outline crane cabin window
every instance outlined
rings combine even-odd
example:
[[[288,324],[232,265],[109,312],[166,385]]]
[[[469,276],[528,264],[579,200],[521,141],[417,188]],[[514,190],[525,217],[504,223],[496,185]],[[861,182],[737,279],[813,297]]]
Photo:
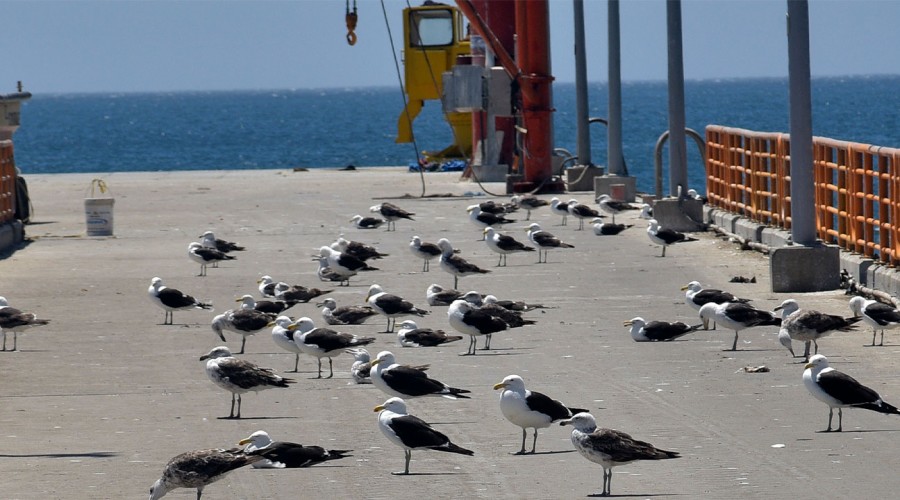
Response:
[[[454,41],[453,30],[453,14],[451,10],[438,9],[440,10],[428,10],[414,11],[410,13],[410,46],[417,47],[431,47],[452,45]]]

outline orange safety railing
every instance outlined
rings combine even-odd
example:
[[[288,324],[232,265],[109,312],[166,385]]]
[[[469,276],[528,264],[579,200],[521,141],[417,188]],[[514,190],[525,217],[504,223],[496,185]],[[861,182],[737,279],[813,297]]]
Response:
[[[0,224],[9,222],[14,219],[15,211],[16,172],[13,156],[13,144],[10,140],[0,141]]]
[[[892,198],[891,193],[900,193],[900,149],[888,148],[815,137],[813,141],[814,152],[813,157],[816,223],[819,238],[828,243],[833,243],[848,251],[855,252],[891,265],[900,264],[900,195]],[[759,223],[790,229],[790,175],[789,134],[765,133],[712,125],[707,127],[707,193],[710,205],[745,216]]]

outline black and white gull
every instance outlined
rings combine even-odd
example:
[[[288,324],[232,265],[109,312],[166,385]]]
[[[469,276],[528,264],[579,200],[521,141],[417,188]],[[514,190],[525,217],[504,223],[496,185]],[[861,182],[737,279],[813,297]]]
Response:
[[[275,297],[275,287],[278,283],[269,275],[263,275],[257,282],[259,291],[261,296],[266,297]]]
[[[570,425],[574,427],[571,437],[572,442],[575,448],[583,457],[592,462],[599,464],[603,469],[603,490],[600,496],[610,496],[612,468],[640,460],[658,460],[680,458],[679,453],[656,448],[652,444],[634,439],[628,434],[615,430],[597,427],[595,418],[589,413],[583,412],[575,415],[569,419],[561,421],[559,425]]]
[[[570,214],[568,207],[568,202],[562,202],[559,198],[555,197],[550,200],[550,208],[551,212],[562,217],[561,224],[559,225],[566,226],[567,224],[567,219]]]
[[[240,440],[238,444],[244,446],[245,453],[254,453],[266,458],[255,462],[251,465],[255,468],[305,468],[319,463],[348,457],[351,450],[330,450],[317,446],[306,446],[291,442],[273,441],[266,431],[256,431],[246,438]]]
[[[214,348],[208,353],[200,357],[200,361],[206,361],[206,374],[213,383],[223,389],[232,393],[231,410],[228,418],[241,418],[241,395],[250,391],[257,392],[263,390],[275,388],[287,388],[294,380],[282,377],[274,373],[272,369],[262,368],[251,362],[234,357],[229,349],[225,346],[219,346]],[[237,404],[237,410],[235,413],[235,400]]]
[[[434,429],[426,422],[408,413],[405,401],[398,397],[393,397],[373,409],[375,412],[379,412],[378,419],[379,428],[390,442],[404,449],[405,459],[405,467],[403,472],[392,473],[399,475],[408,475],[412,450],[433,450],[468,455],[474,455],[473,451],[461,447],[452,443],[446,435]]]
[[[522,243],[511,236],[498,233],[493,227],[487,227],[483,229],[486,243],[488,247],[499,255],[498,266],[506,266],[507,262],[507,255],[512,253],[527,252],[533,252],[535,249]]]
[[[313,320],[307,317],[301,317],[290,328],[296,328],[300,334],[295,333],[294,340],[302,352],[317,358],[318,366],[318,373],[317,378],[322,378],[322,357],[327,358],[330,372],[328,378],[333,378],[333,358],[343,353],[348,349],[367,345],[375,341],[375,337],[362,337],[325,328],[316,328]]]
[[[603,222],[602,219],[592,219],[591,224],[594,234],[598,236],[614,236],[634,226],[633,224],[620,224]]]
[[[601,194],[596,199],[600,209],[608,214],[612,215],[612,223],[615,224],[615,216],[626,211],[634,210],[638,210],[639,208],[627,202],[613,199],[607,194]]]
[[[476,355],[477,336],[486,336],[484,349],[488,349],[490,336],[495,333],[509,329],[509,325],[489,312],[481,310],[476,306],[465,300],[461,299],[453,302],[448,309],[448,321],[451,327],[463,334],[470,336],[470,343],[466,355]]]
[[[536,452],[536,442],[539,428],[548,428],[552,423],[569,418],[578,413],[588,411],[584,409],[566,407],[562,402],[551,398],[541,393],[526,389],[523,379],[517,375],[509,375],[493,386],[494,391],[502,389],[499,401],[501,412],[507,420],[522,429],[522,443],[521,448],[516,454],[526,454],[526,444],[527,428],[534,428],[532,454]]]
[[[703,325],[696,325],[690,326],[682,322],[651,321],[647,322],[642,317],[636,317],[624,322],[623,325],[630,327],[630,334],[633,340],[637,342],[664,341],[671,341],[698,330]]]
[[[374,310],[383,315],[388,319],[386,333],[392,333],[394,329],[396,318],[402,316],[407,316],[411,315],[421,317],[430,313],[429,311],[418,308],[413,304],[399,296],[385,292],[379,284],[372,284],[369,289],[365,300]]]
[[[320,269],[327,268],[333,273],[337,274],[341,279],[340,284],[349,283],[350,277],[355,276],[358,272],[365,271],[374,271],[379,269],[366,264],[367,263],[349,255],[336,251],[328,246],[321,246],[318,258]]]
[[[173,312],[177,310],[200,309],[212,309],[212,304],[208,302],[203,302],[174,288],[167,287],[163,284],[162,279],[158,277],[154,277],[148,290],[148,295],[152,302],[165,310],[164,324],[171,325],[173,321]]]
[[[365,217],[361,215],[357,214],[352,217],[349,222],[353,223],[356,228],[361,229],[375,229],[385,224],[387,221],[383,219],[374,217]]]
[[[894,307],[875,300],[870,300],[860,296],[856,296],[850,300],[849,305],[854,316],[862,317],[862,321],[873,328],[873,333],[872,346],[875,346],[875,338],[878,330],[882,331],[879,346],[883,346],[885,329],[893,329],[900,326],[900,311]]]
[[[529,194],[519,195],[512,196],[510,202],[526,210],[526,221],[530,219],[531,212],[542,207],[550,205],[548,201],[541,199]]]
[[[235,300],[241,303],[241,309],[248,310],[254,310],[262,313],[278,315],[297,304],[297,301],[273,300],[255,300],[252,296],[247,294]]]
[[[704,289],[698,281],[691,281],[680,289],[685,292],[685,303],[698,312],[702,306],[710,302],[718,304],[722,304],[727,302],[742,303],[748,303],[751,299],[740,298],[728,292],[721,290],[708,288]],[[715,329],[715,324],[712,328]]]
[[[188,248],[188,257],[201,265],[199,276],[207,276],[207,267],[211,264],[216,264],[222,261],[235,259],[235,257],[215,249],[203,247],[201,243],[197,242],[191,242]]]
[[[408,398],[421,397],[442,397],[450,399],[468,399],[469,390],[452,387],[440,381],[430,378],[423,367],[397,364],[394,354],[389,351],[381,351],[371,363],[372,367],[371,376],[373,385],[389,396]]]
[[[430,306],[449,306],[454,301],[462,297],[463,293],[454,289],[446,289],[436,284],[431,284],[426,290],[426,300]]]
[[[3,337],[2,344],[2,351],[6,351],[7,333],[12,331],[13,335],[13,343],[11,351],[17,351],[17,334],[33,327],[42,326],[49,324],[50,320],[42,319],[38,319],[34,313],[24,312],[9,305],[8,300],[4,297],[0,297],[0,333]]]
[[[269,324],[272,328],[271,334],[274,343],[279,347],[291,353],[295,353],[295,365],[292,371],[294,373],[298,372],[299,357],[302,352],[297,344],[294,342],[295,328],[291,328],[293,321],[290,317],[281,315],[277,317],[274,322]]]
[[[435,330],[428,328],[419,328],[414,320],[406,320],[401,324],[397,334],[399,344],[403,347],[435,347],[447,343],[461,340],[463,336],[452,336],[448,335],[442,330]]]
[[[149,500],[157,500],[165,496],[168,492],[178,488],[195,488],[197,492],[196,499],[200,500],[204,488],[210,484],[221,479],[230,472],[234,470],[264,459],[261,455],[247,453],[239,449],[207,449],[186,452],[173,457],[166,465],[161,477],[151,486]]]
[[[724,327],[736,331],[731,351],[736,351],[739,331],[758,326],[781,326],[781,319],[771,312],[758,309],[746,303],[733,303],[729,302],[718,304],[710,302],[700,308],[699,315],[703,323],[704,328],[708,328],[709,321],[714,321]]]
[[[442,252],[440,259],[440,268],[454,276],[454,289],[458,287],[458,278],[473,275],[490,273],[490,270],[483,269],[475,265],[470,263],[460,256],[456,255],[451,243],[445,238],[441,238],[437,243]]]
[[[423,272],[429,272],[430,261],[440,258],[442,251],[435,243],[423,242],[419,236],[413,236],[409,245],[410,250],[413,255],[423,260]]]
[[[407,211],[389,202],[383,202],[383,203],[370,207],[370,212],[380,213],[388,223],[388,231],[396,230],[395,222],[400,219],[415,220],[412,216],[416,214]]]
[[[578,230],[583,230],[585,220],[598,218],[602,217],[598,211],[585,204],[580,203],[576,200],[572,199],[567,205],[567,209],[570,214],[578,219],[579,225]]]
[[[335,242],[330,245],[334,250],[353,256],[363,261],[381,259],[390,255],[378,251],[376,247],[361,242],[348,240],[340,236]]]
[[[697,241],[697,239],[686,235],[683,233],[666,228],[660,227],[657,219],[650,219],[647,231],[647,235],[652,242],[662,247],[661,257],[665,257],[666,247],[677,243]]]
[[[842,432],[842,409],[847,407],[866,409],[882,413],[900,415],[898,408],[884,401],[878,393],[870,388],[863,385],[850,376],[830,367],[827,358],[822,355],[813,355],[805,366],[803,374],[803,382],[808,391],[817,399],[829,406],[829,418],[828,427],[825,432],[832,432],[833,409],[838,408],[839,422],[837,432]]]
[[[575,248],[570,244],[562,242],[559,238],[548,232],[541,229],[540,225],[536,223],[531,223],[525,230],[527,231],[529,240],[538,247],[538,252],[539,258],[538,263],[546,263],[548,254],[550,249],[565,248]],[[540,258],[543,252],[543,260]]]
[[[502,215],[483,212],[479,206],[480,205],[469,205],[467,209],[470,221],[482,230],[485,228],[515,222],[517,222],[513,219],[508,219]]]
[[[214,249],[224,253],[228,253],[236,251],[244,251],[245,247],[233,242],[224,240],[216,237],[213,231],[207,231],[200,235],[202,247]]]
[[[311,288],[300,285],[289,285],[283,282],[278,282],[273,290],[276,298],[291,304],[302,303],[307,303],[312,299],[334,291],[331,289],[323,290],[315,287]]]
[[[355,358],[350,369],[351,379],[357,384],[371,384],[371,354],[364,348],[351,348],[346,350],[346,352]]]
[[[344,306],[337,306],[335,299],[329,297],[317,304],[317,307],[322,307],[321,313],[326,324],[334,326],[337,325],[359,325],[364,323],[366,319],[380,314],[370,306],[356,306],[352,305]]]

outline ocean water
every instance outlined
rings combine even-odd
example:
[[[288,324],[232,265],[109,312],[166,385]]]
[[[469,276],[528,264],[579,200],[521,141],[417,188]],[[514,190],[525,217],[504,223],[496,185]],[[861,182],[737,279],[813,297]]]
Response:
[[[451,131],[443,120],[439,102],[429,101],[415,123],[416,145],[394,143],[397,119],[404,105],[397,88],[154,93],[37,94],[23,105],[22,126],[14,137],[16,162],[23,173],[166,171],[209,169],[331,168],[350,166],[404,166],[416,160],[417,151],[440,150],[452,141]],[[813,79],[813,133],[818,136],[900,148],[900,76],[869,76]],[[702,134],[706,125],[715,124],[771,132],[787,132],[789,128],[787,79],[740,79],[685,82],[686,125]],[[667,127],[666,82],[633,82],[622,85],[624,155],[630,174],[637,177],[639,190],[653,190],[654,144]],[[575,153],[577,141],[574,83],[554,85],[555,145]],[[607,85],[595,83],[589,86],[590,117],[607,117]],[[591,125],[593,163],[606,165],[606,129],[602,124]],[[689,184],[700,189],[704,185],[703,168],[698,150],[688,139]]]

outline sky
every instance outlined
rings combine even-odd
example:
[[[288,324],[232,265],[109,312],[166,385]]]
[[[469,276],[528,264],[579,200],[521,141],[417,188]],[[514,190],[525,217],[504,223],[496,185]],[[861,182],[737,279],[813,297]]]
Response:
[[[0,93],[14,92],[18,79],[32,93],[294,89],[393,86],[398,84],[388,27],[398,48],[402,34],[401,17],[407,0],[383,0],[388,22],[386,26],[381,0],[359,0],[358,44],[351,47],[346,43],[345,0],[219,1],[205,0],[82,1],[0,0],[2,35],[0,39]],[[786,0],[682,0],[684,67],[685,79],[716,79],[754,77],[783,77],[787,75]],[[810,0],[811,71],[813,76],[900,74],[900,0]],[[623,0],[620,6],[623,81],[666,79],[666,2],[662,0]],[[575,73],[572,0],[550,0],[552,67],[557,82],[573,82]],[[591,82],[606,81],[607,64],[606,1],[585,0],[588,77]]]

